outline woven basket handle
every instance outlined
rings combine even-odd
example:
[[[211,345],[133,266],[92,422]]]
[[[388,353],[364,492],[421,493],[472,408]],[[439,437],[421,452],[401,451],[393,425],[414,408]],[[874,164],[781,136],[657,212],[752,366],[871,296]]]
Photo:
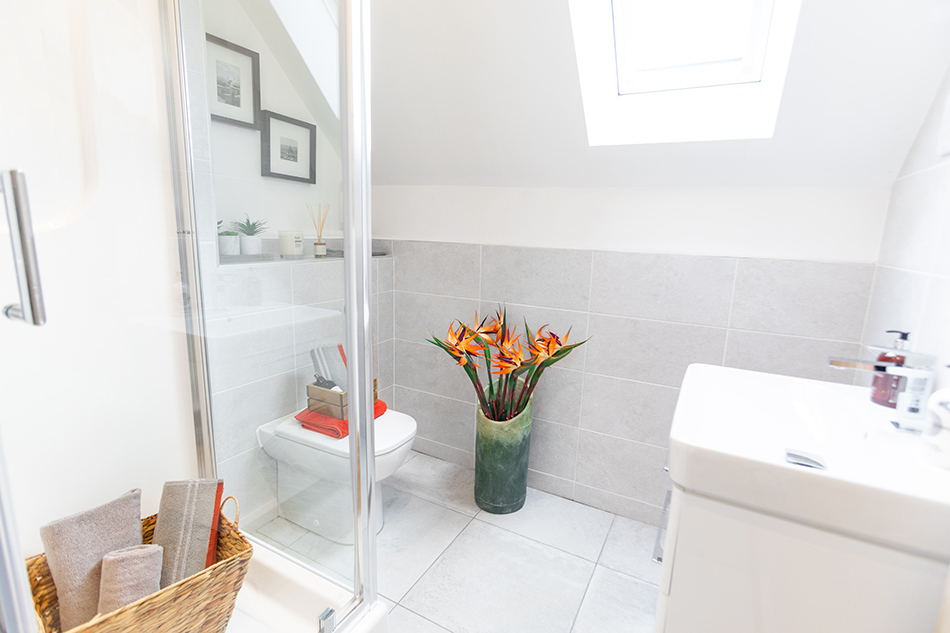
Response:
[[[239,504],[237,500],[234,496],[228,496],[223,500],[221,505],[220,512],[223,514],[225,506],[228,500],[234,501],[235,508],[236,512],[234,520],[232,522],[236,529],[239,525],[240,515],[240,508]]]

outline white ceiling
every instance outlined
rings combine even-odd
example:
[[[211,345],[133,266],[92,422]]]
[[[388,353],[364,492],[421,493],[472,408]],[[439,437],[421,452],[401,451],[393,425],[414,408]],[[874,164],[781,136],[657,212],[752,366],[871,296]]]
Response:
[[[950,3],[942,0],[804,0],[774,139],[588,148],[567,0],[374,0],[372,4],[373,122],[373,181],[379,185],[601,186],[891,186],[950,62]]]

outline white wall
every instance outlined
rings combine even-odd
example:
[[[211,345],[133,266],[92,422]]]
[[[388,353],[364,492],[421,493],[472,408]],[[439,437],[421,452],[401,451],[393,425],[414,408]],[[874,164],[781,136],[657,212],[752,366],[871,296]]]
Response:
[[[950,75],[947,76],[896,182],[885,226],[863,340],[866,344],[891,345],[894,336],[884,332],[887,328],[910,331],[911,349],[922,352],[936,354],[939,361],[938,386],[950,386],[950,371],[945,367],[950,361],[950,229],[950,155],[944,155],[940,137],[950,138]]]
[[[341,193],[343,164],[319,125],[316,134],[316,185],[261,176],[261,132],[212,120],[211,127],[212,166],[214,177],[214,194],[217,219],[224,221],[224,228],[229,228],[232,221],[245,219],[245,213],[253,220],[266,219],[269,225],[265,236],[276,237],[277,230],[302,229],[308,237],[316,234],[305,204],[330,203],[331,213],[324,230],[324,236],[337,237],[342,236]],[[286,32],[273,29],[264,37],[238,0],[206,0],[202,5],[205,30],[209,33],[259,53],[261,72],[261,108],[310,123],[314,123],[316,105],[305,102],[295,88],[299,81],[313,82],[313,77],[289,76],[267,43],[275,38],[288,38]]]
[[[41,274],[49,321],[38,328],[0,318],[0,386],[0,430],[24,554],[42,551],[38,528],[49,521],[101,504],[136,486],[143,489],[143,513],[156,512],[163,482],[197,475],[177,253],[177,240],[169,158],[158,3],[129,0],[39,0],[5,5],[0,28],[0,68],[8,88],[0,104],[0,169],[19,168],[27,173]],[[0,303],[11,303],[18,297],[5,222],[0,225]]]
[[[886,189],[827,187],[564,188],[441,186],[379,186],[373,186],[374,238],[660,253],[870,263],[876,261],[890,191]]]

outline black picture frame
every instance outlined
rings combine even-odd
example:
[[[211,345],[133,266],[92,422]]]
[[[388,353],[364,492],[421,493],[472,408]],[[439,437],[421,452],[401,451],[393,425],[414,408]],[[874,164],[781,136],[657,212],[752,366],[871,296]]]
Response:
[[[258,53],[206,32],[206,69],[209,99],[209,108],[212,120],[233,125],[259,130],[261,123],[261,102],[260,57]],[[224,93],[227,89],[220,80],[219,64],[212,64],[213,61],[228,54],[215,56],[216,46],[231,52],[230,61],[243,61],[235,55],[246,57],[249,61],[244,63],[245,67],[249,65],[251,77],[251,107],[244,107],[243,119],[227,116],[226,111],[233,108],[233,104],[226,101],[235,97]],[[238,108],[234,109],[235,113],[241,114],[240,102],[246,81],[239,77]],[[234,68],[234,64],[225,64]]]
[[[316,125],[295,119],[270,111],[264,110],[261,114],[261,175],[265,177],[271,177],[307,183],[316,184]],[[289,131],[297,138],[289,140],[300,142],[305,136],[308,140],[308,146],[306,153],[309,162],[308,176],[296,175],[281,169],[282,165],[274,163],[272,159],[274,155],[282,156],[283,148],[279,145],[274,147],[273,142],[281,143],[284,137],[272,138],[272,127],[275,121],[282,123],[283,129]],[[300,157],[304,153],[299,150],[299,143],[291,148],[293,152],[293,162],[298,162]],[[299,132],[292,129],[299,128]]]

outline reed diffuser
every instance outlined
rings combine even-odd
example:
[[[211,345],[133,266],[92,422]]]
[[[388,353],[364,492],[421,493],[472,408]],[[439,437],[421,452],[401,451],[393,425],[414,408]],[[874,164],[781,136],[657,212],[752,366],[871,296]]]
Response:
[[[329,204],[318,203],[317,213],[315,214],[311,204],[307,202],[307,209],[315,228],[317,235],[317,240],[314,244],[314,258],[326,257],[327,253],[326,245],[322,238],[323,231],[325,223],[329,214]]]

